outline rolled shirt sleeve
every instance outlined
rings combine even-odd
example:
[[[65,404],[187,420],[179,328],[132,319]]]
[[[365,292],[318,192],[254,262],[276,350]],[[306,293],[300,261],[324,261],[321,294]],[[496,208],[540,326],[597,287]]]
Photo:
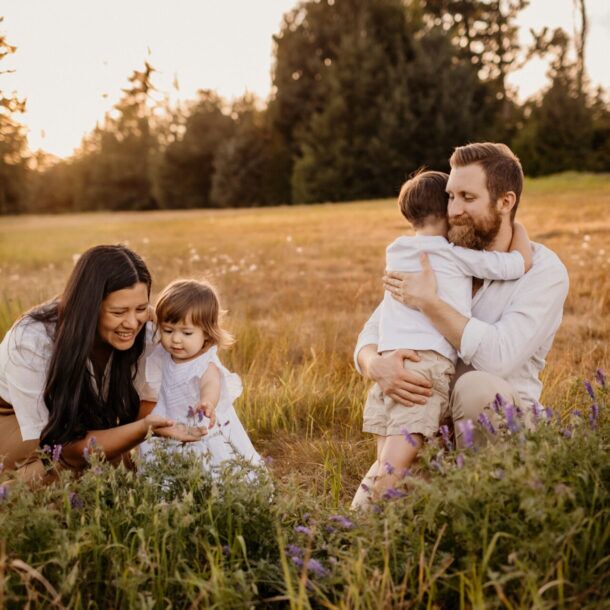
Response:
[[[134,386],[141,400],[152,402],[158,401],[158,395],[161,383],[161,367],[159,361],[158,351],[163,348],[155,340],[154,325],[150,322],[148,322],[145,329],[146,336],[145,345],[145,349],[138,362],[137,373],[134,380]]]
[[[47,333],[43,323],[31,321],[26,318],[18,322],[9,330],[2,343],[0,350],[0,360],[3,366],[1,385],[6,398],[13,408],[20,430],[23,441],[34,440],[39,438],[48,421],[49,415],[43,398],[48,368],[52,352],[52,340]]]
[[[452,245],[452,253],[456,261],[464,273],[471,276],[483,279],[496,280],[512,280],[520,278],[525,273],[525,262],[523,256],[517,251],[507,252],[487,251],[483,250],[479,251]]]
[[[379,341],[379,325],[381,314],[381,310],[382,304],[380,303],[366,322],[362,330],[359,335],[354,352],[354,361],[356,370],[362,375],[362,372],[358,363],[358,357],[359,353],[364,346],[371,344],[378,345]]]
[[[489,323],[473,317],[467,323],[462,336],[459,353],[462,360],[476,369],[498,375],[505,378],[522,365],[543,346],[550,343],[561,322],[563,311],[563,305],[567,295],[569,283],[566,268],[560,263],[553,265],[540,265],[536,270],[536,264],[519,282],[519,286],[495,323]]]

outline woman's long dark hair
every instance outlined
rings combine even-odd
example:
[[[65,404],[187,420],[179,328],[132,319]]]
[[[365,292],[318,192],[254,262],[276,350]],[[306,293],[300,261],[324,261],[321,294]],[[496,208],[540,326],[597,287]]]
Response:
[[[133,384],[138,360],[145,347],[145,329],[139,332],[132,347],[126,350],[113,350],[107,399],[94,389],[92,376],[87,366],[96,340],[98,320],[103,299],[112,292],[132,287],[137,283],[145,283],[150,296],[151,276],[143,260],[134,252],[122,245],[100,245],[87,250],[79,259],[60,297],[30,312],[27,317],[54,327],[53,349],[43,397],[49,413],[49,420],[41,435],[40,445],[62,444],[83,438],[89,430],[106,429],[134,421],[139,410],[139,398]]]

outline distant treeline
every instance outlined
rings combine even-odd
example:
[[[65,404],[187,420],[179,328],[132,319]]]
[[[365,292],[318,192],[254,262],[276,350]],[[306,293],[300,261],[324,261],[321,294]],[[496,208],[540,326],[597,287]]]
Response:
[[[587,81],[584,57],[587,23],[584,0],[578,2],[580,25],[572,39],[561,29],[536,33],[532,48],[520,47],[515,19],[528,0],[495,1],[469,0],[308,0],[285,15],[280,31],[274,38],[273,89],[265,105],[249,95],[229,103],[210,90],[201,90],[195,100],[175,106],[157,101],[160,93],[154,90],[154,67],[147,63],[132,74],[119,102],[85,139],[76,155],[54,164],[44,154],[30,154],[18,117],[23,105],[19,98],[0,95],[0,213],[224,207],[346,200],[393,196],[406,176],[421,165],[444,170],[453,147],[475,140],[504,141],[513,147],[530,176],[569,170],[610,171],[610,107],[604,90],[592,91]],[[507,83],[508,76],[534,55],[550,57],[549,86],[522,105]],[[0,37],[0,59],[15,49]]]

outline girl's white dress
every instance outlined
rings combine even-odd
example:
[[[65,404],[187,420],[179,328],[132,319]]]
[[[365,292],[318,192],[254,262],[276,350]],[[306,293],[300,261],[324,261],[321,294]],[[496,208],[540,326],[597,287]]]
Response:
[[[222,463],[239,457],[244,458],[256,466],[261,466],[264,462],[253,446],[233,406],[233,402],[241,395],[243,389],[241,381],[238,375],[229,371],[218,358],[216,345],[195,359],[185,362],[176,363],[159,343],[147,358],[145,366],[146,381],[153,387],[159,387],[158,401],[152,413],[159,415],[190,425],[207,425],[207,417],[202,423],[196,418],[188,418],[189,406],[193,409],[199,404],[200,388],[200,380],[210,364],[214,363],[220,372],[221,380],[220,396],[216,410],[216,423],[200,441],[175,445],[182,451],[192,451],[202,456],[205,465],[213,469]],[[152,438],[140,445],[140,452],[144,459],[152,459],[152,450],[162,439]]]

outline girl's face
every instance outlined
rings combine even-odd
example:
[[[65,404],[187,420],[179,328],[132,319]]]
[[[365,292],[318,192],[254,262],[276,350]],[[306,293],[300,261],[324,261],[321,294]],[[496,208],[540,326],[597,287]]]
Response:
[[[195,358],[203,352],[204,345],[207,337],[204,332],[200,327],[193,325],[190,312],[186,318],[177,323],[165,322],[159,325],[160,330],[161,342],[166,351],[169,352],[173,360],[177,362],[184,362]]]
[[[149,318],[149,303],[148,290],[145,283],[137,283],[130,287],[109,293],[102,302],[98,320],[97,332],[99,339],[115,349],[124,351],[132,347],[138,334]]]

